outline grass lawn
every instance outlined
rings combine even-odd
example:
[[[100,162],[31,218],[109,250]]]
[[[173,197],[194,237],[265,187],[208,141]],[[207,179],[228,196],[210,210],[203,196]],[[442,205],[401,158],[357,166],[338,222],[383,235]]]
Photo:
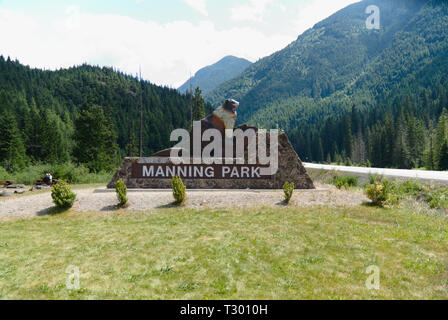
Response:
[[[413,214],[403,209],[379,209],[368,207],[347,208],[335,208],[224,210],[202,211],[174,209],[161,209],[153,214],[129,212],[101,213],[65,213],[48,217],[0,223],[0,299],[86,299],[90,298],[109,299],[331,299],[448,299],[448,218]],[[70,264],[79,267],[81,289],[74,291],[66,289],[66,269]],[[375,265],[380,268],[380,290],[367,290],[365,283],[367,266]]]

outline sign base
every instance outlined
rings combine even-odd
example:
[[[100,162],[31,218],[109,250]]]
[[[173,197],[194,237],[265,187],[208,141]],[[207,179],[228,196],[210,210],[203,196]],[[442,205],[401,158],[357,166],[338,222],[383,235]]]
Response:
[[[256,164],[248,165],[231,164],[227,165],[224,160],[222,164],[173,164],[168,157],[126,158],[110,182],[107,187],[114,188],[116,181],[121,178],[128,188],[155,189],[171,189],[170,178],[175,175],[181,177],[187,189],[281,189],[286,181],[294,183],[296,189],[315,189],[314,185],[302,163],[289,141],[285,133],[280,133],[279,138],[279,157],[278,161],[279,167],[276,173],[270,176],[261,175],[261,169],[269,166]]]

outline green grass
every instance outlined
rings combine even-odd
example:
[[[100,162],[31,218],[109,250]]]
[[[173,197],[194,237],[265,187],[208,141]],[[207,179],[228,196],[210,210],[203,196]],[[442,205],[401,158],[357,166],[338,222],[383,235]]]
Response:
[[[357,187],[358,185],[358,178],[352,176],[346,175],[344,176],[334,176],[330,182],[332,184],[338,188],[339,189],[343,188],[348,189],[352,187]]]
[[[448,299],[448,222],[446,217],[417,215],[402,209],[380,209],[369,207],[348,208],[310,208],[306,209],[286,208],[242,210],[222,210],[200,211],[181,209],[162,209],[151,214],[122,211],[111,213],[74,213],[69,211],[55,216],[0,223],[0,299],[122,299],[373,299]],[[368,290],[365,285],[367,277],[366,270],[371,264],[380,267],[381,287],[379,291]],[[66,289],[66,269],[70,264],[80,268],[80,289],[72,292]]]

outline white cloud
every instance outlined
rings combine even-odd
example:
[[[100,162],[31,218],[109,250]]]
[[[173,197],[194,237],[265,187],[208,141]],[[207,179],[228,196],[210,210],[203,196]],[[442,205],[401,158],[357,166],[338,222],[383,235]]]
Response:
[[[208,16],[207,5],[207,0],[182,0],[191,7],[205,16]]]
[[[296,18],[293,24],[295,30],[297,30],[300,34],[312,27],[317,23],[323,20],[331,15],[337,11],[349,5],[361,1],[359,0],[334,0],[330,1],[326,0],[311,0],[308,4],[302,7],[297,8],[296,13]]]
[[[246,21],[261,22],[263,19],[269,5],[276,3],[274,0],[249,0],[249,4],[244,4],[230,9],[231,15],[231,19],[235,21]],[[281,7],[285,8],[282,5]]]
[[[136,75],[141,64],[144,78],[157,84],[177,87],[202,67],[213,63],[227,55],[233,55],[255,61],[283,48],[296,39],[298,35],[317,22],[356,0],[314,0],[307,6],[294,13],[289,7],[287,16],[293,17],[281,29],[271,28],[269,33],[258,26],[245,26],[241,24],[220,28],[208,20],[193,23],[185,21],[176,21],[168,23],[159,23],[152,21],[143,21],[124,16],[108,14],[91,14],[83,12],[77,7],[71,6],[57,15],[46,13],[23,13],[0,8],[0,30],[8,30],[0,33],[0,54],[18,59],[23,63],[35,67],[53,69],[87,63],[116,67],[129,74]],[[270,0],[262,0],[250,19],[262,19],[267,5],[276,5]]]
[[[253,28],[245,27],[234,27],[220,31],[211,21],[204,21],[193,24],[185,21],[178,21],[162,24],[151,21],[144,22],[124,16],[100,14],[89,14],[70,9],[67,16],[51,20],[47,16],[31,15],[0,9],[0,30],[10,30],[0,33],[1,54],[17,58],[23,63],[35,67],[54,69],[85,63],[113,66],[134,76],[141,64],[144,78],[161,85],[179,86],[193,73],[206,65],[212,64],[226,55],[234,55],[254,61],[284,47],[294,39],[290,36],[278,35],[267,36]],[[77,21],[73,25],[70,21]]]

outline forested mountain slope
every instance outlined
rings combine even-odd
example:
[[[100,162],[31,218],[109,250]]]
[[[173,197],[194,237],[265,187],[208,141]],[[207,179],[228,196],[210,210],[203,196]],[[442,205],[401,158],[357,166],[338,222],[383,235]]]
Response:
[[[191,79],[191,85],[193,88],[199,87],[205,95],[223,83],[239,75],[253,63],[245,59],[232,56],[227,56],[214,64],[200,69]],[[190,78],[178,89],[182,94],[190,90]]]
[[[2,130],[4,136],[0,136],[0,149],[11,150],[10,144],[23,144],[23,152],[18,151],[23,157],[32,162],[61,162],[70,160],[76,142],[73,136],[75,119],[84,105],[99,105],[112,125],[110,129],[115,137],[119,148],[119,157],[138,154],[138,143],[140,120],[140,96],[144,107],[143,136],[144,156],[171,145],[168,137],[174,128],[189,127],[190,115],[190,102],[188,96],[179,94],[177,90],[158,86],[142,81],[109,68],[101,68],[87,65],[54,71],[45,71],[24,66],[18,62],[0,56],[0,118],[4,118]],[[14,132],[17,137],[9,141]],[[7,157],[4,151],[0,159]],[[8,157],[17,159],[18,155]],[[8,123],[14,124],[7,128]]]
[[[348,6],[313,27],[284,49],[253,64],[238,77],[227,82],[206,96],[215,105],[226,96],[240,100],[239,121],[266,127],[278,126],[288,131],[298,152],[306,159],[317,161],[324,161],[337,155],[360,161],[353,153],[356,135],[361,140],[365,150],[361,158],[373,161],[375,165],[392,166],[422,166],[424,149],[430,142],[428,138],[446,105],[448,66],[448,2],[437,0],[368,0]],[[379,155],[372,150],[380,149],[372,140],[378,133],[373,134],[376,125],[383,126],[386,115],[390,117],[395,130],[408,125],[405,120],[412,116],[416,120],[424,138],[417,152],[412,144],[414,139],[404,135],[402,141],[392,143],[390,154],[404,147],[403,152],[418,159],[407,159],[404,164],[388,155],[385,159],[373,159]],[[376,5],[380,10],[380,30],[370,30],[366,28],[366,8],[370,5]],[[345,131],[346,117],[359,118],[359,122],[351,123],[350,135]],[[398,135],[395,131],[390,134]]]

